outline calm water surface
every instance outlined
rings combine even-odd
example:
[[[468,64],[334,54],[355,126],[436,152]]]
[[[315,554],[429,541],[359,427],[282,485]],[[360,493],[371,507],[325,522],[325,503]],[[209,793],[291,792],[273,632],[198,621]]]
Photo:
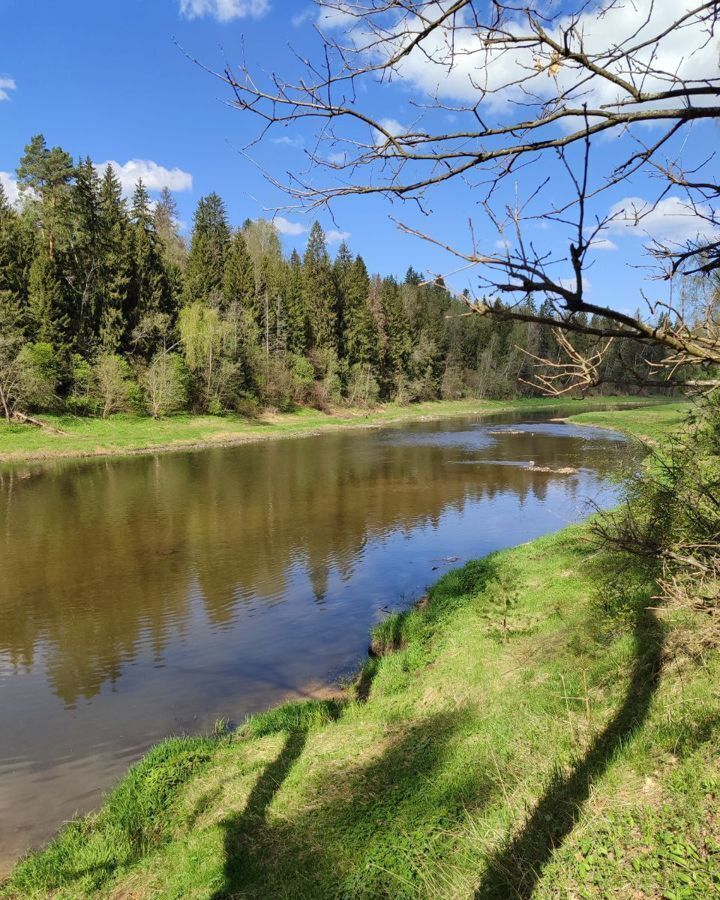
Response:
[[[370,627],[389,610],[407,605],[452,565],[557,529],[588,514],[588,500],[607,506],[615,501],[619,487],[612,478],[634,454],[624,438],[607,431],[505,416],[495,420],[454,420],[128,460],[69,463],[0,475],[0,873],[21,853],[47,839],[68,816],[94,807],[100,795],[149,745],[169,733],[208,729],[219,716],[236,721],[283,698],[317,692],[364,655]],[[578,468],[576,476],[529,471],[530,464]]]

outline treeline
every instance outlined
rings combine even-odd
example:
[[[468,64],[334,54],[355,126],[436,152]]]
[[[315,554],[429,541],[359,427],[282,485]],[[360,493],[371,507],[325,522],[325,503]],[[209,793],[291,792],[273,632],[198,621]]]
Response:
[[[533,365],[525,350],[538,357],[555,353],[550,329],[528,323],[505,323],[463,314],[468,309],[448,292],[441,280],[427,285],[412,267],[403,281],[369,274],[362,258],[342,243],[332,260],[322,228],[315,222],[302,257],[295,251],[286,259],[275,227],[267,220],[246,221],[239,229],[230,225],[222,198],[214,193],[199,200],[189,243],[181,236],[174,199],[166,188],[155,204],[140,180],[128,203],[111,165],[100,173],[89,157],[76,162],[60,147],[50,148],[41,134],[30,141],[16,171],[21,201],[11,206],[0,185],[0,408],[8,420],[20,411],[61,410],[92,416],[133,409],[158,416],[185,409],[213,413],[270,406],[285,410],[299,403],[324,408],[339,404],[368,405],[387,400],[403,402],[439,398],[516,396]],[[622,347],[608,364],[622,366]]]

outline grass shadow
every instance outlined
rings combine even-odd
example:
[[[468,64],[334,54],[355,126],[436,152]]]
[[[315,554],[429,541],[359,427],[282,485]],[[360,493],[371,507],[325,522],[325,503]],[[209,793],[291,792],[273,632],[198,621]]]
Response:
[[[228,817],[223,821],[225,862],[224,871],[224,886],[212,895],[212,900],[221,900],[233,897],[245,879],[248,863],[252,863],[253,853],[246,853],[246,848],[255,841],[256,834],[264,828],[267,811],[273,799],[302,753],[306,743],[308,730],[303,729],[289,732],[282,748],[275,760],[268,765],[254,786],[242,812]]]
[[[364,748],[351,767],[320,774],[312,789],[310,808],[294,816],[283,815],[268,821],[267,813],[272,799],[304,749],[308,733],[289,734],[281,752],[260,777],[242,814],[225,819],[225,866],[223,887],[213,895],[213,900],[244,897],[308,900],[345,896],[407,896],[401,886],[409,881],[421,884],[423,873],[442,857],[441,838],[472,809],[485,802],[496,790],[495,783],[474,771],[448,785],[433,777],[442,768],[451,743],[466,721],[463,710],[429,717],[400,729],[367,759],[362,758],[373,748]]]
[[[569,774],[557,772],[520,832],[490,859],[486,873],[475,893],[475,900],[530,900],[546,866],[550,862],[555,851],[571,833],[577,823],[594,783],[604,774],[616,755],[638,730],[646,719],[651,703],[660,683],[663,663],[664,630],[653,610],[644,610],[636,622],[634,631],[635,657],[629,683],[622,703],[614,716]]]

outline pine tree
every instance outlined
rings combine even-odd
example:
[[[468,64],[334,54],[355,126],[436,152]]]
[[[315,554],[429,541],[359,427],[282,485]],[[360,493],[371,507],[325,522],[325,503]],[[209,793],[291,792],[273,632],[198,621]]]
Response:
[[[33,137],[26,148],[17,170],[18,183],[21,191],[28,197],[35,197],[34,204],[37,210],[38,220],[50,258],[54,258],[58,245],[63,246],[66,235],[67,218],[66,213],[70,195],[69,188],[74,172],[72,157],[59,147],[48,148],[44,136],[40,134]]]
[[[222,303],[222,289],[226,256],[230,240],[230,234],[224,202],[215,192],[200,199],[194,217],[194,225],[185,273],[184,302],[189,303],[200,301],[210,306],[220,307]]]
[[[315,222],[312,226],[303,260],[303,286],[304,306],[308,316],[311,344],[314,349],[338,351],[337,330],[336,296],[324,233],[319,223]]]

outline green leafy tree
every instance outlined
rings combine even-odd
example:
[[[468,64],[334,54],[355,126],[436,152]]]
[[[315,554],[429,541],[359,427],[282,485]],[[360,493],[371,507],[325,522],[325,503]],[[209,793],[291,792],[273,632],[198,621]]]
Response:
[[[112,413],[129,411],[137,396],[137,385],[133,377],[131,368],[127,360],[117,354],[103,353],[98,356],[94,369],[95,381],[101,416],[105,418]]]
[[[55,348],[48,342],[38,342],[24,345],[18,356],[19,371],[18,398],[26,408],[34,410],[45,410],[53,408],[57,401],[57,389],[61,368],[61,363]]]
[[[188,397],[188,383],[189,373],[181,357],[174,353],[158,352],[141,374],[140,381],[148,410],[154,419],[179,411],[186,405]]]

